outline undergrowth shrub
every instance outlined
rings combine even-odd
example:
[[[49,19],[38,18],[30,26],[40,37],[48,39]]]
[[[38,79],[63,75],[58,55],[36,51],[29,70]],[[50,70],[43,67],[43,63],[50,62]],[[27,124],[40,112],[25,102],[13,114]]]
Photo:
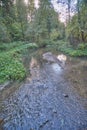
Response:
[[[83,50],[87,48],[87,43],[82,43],[78,45],[78,49]]]
[[[22,62],[17,59],[14,58],[10,55],[6,56],[8,55],[0,55],[0,83],[2,83],[8,80],[20,80],[24,78],[25,76],[25,72],[26,72],[24,67],[22,63]]]
[[[1,43],[0,46],[0,84],[3,83],[8,80],[22,80],[25,76],[26,74],[26,70],[22,62],[22,54],[25,52],[27,51],[25,50],[34,49],[38,48],[37,44],[33,43],[24,42],[18,41],[20,42],[6,43]]]
[[[87,43],[85,43],[79,44],[77,48],[73,48],[72,45],[71,46],[68,42],[60,40],[56,42],[53,44],[54,45],[49,47],[54,48],[55,47],[57,51],[60,51],[65,53],[71,56],[75,56],[73,57],[77,56],[81,57],[82,56],[87,56]]]

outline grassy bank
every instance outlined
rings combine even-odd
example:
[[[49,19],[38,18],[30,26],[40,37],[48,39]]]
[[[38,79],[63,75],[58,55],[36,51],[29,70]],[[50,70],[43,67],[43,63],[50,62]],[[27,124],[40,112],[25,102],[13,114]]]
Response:
[[[71,56],[77,57],[86,56],[87,56],[87,44],[81,44],[83,43],[79,44],[79,46],[75,48],[74,48],[66,43],[63,43],[62,46],[59,46],[58,49],[63,52]]]
[[[26,70],[24,66],[22,61],[22,57],[23,51],[25,51],[27,49],[37,48],[38,46],[34,43],[30,43],[18,42],[15,42],[11,43],[4,43],[2,44],[1,42],[0,47],[0,84],[1,84],[9,80],[22,80],[26,75]]]
[[[79,46],[75,48],[74,48],[67,42],[61,40],[59,41],[52,43],[54,44],[48,45],[47,46],[48,50],[50,47],[50,49],[54,49],[54,50],[62,52],[71,56],[76,57],[87,56],[87,43],[83,44],[84,43],[79,44]]]

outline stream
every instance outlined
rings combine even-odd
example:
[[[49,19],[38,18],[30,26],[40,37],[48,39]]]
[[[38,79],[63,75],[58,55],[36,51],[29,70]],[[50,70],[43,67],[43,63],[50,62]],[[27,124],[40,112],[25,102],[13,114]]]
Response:
[[[9,86],[0,92],[0,130],[87,130],[87,61],[85,58],[84,60],[80,59],[67,57],[67,61],[64,69],[60,67],[56,61],[52,63],[43,60],[42,57],[43,52],[38,50],[36,54],[31,57],[30,64],[27,60],[26,62],[28,69],[27,71],[30,71],[30,75],[27,76],[26,80],[22,83],[17,85],[15,84]]]

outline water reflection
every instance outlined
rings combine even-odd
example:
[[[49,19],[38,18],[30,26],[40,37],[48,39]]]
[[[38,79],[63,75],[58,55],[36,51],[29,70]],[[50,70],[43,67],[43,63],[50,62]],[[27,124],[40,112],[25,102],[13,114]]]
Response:
[[[55,63],[51,64],[51,65],[54,72],[60,74],[62,71],[61,67],[56,63]]]
[[[61,54],[57,56],[57,59],[62,62],[63,66],[64,66],[67,60],[67,56],[63,54]]]

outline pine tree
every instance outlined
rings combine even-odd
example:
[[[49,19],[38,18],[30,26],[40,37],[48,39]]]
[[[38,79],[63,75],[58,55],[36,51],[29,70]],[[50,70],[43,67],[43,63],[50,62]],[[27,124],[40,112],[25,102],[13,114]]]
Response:
[[[18,23],[19,21],[21,25],[22,34],[23,40],[25,36],[24,35],[25,27],[27,23],[27,11],[26,6],[24,0],[16,0],[17,14]]]
[[[35,28],[36,36],[37,41],[42,42],[43,40],[44,44],[46,40],[47,42],[48,38],[50,41],[50,35],[52,31],[52,29],[56,29],[55,28],[57,29],[58,25],[58,15],[55,11],[52,4],[51,5],[51,1],[47,0],[40,0],[39,4],[39,8],[38,8],[35,16],[35,20],[34,24]]]
[[[29,20],[31,23],[34,19],[35,12],[36,8],[35,10],[35,5],[34,0],[28,0],[28,8],[27,6],[28,10],[27,12],[28,14]]]
[[[71,0],[68,0],[68,19],[70,24],[71,15],[70,17],[70,14],[71,4]]]

